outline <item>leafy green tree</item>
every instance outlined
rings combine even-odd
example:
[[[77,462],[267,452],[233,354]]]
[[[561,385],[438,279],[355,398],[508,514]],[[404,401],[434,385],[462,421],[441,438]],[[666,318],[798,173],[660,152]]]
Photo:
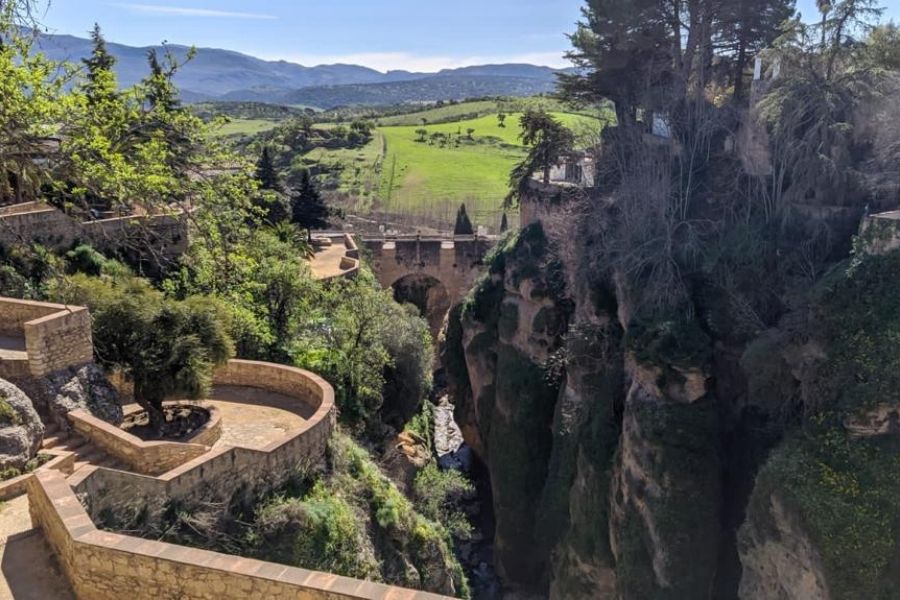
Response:
[[[93,334],[96,358],[107,368],[118,368],[133,382],[135,399],[149,414],[151,425],[160,433],[164,422],[163,401],[173,398],[200,399],[209,393],[214,369],[234,355],[233,343],[227,332],[224,308],[209,297],[194,297],[181,301],[167,299],[144,280],[134,278],[112,281],[74,275],[60,293],[66,301],[83,303],[90,307],[93,319]]]
[[[416,129],[415,133],[419,136],[416,141],[419,142],[425,142],[428,135],[428,130],[424,128],[418,128],[420,129]]]
[[[56,133],[57,125],[66,112],[68,106],[61,89],[69,77],[67,71],[44,57],[34,46],[34,38],[22,34],[21,30],[13,24],[14,5],[6,5],[0,12],[0,75],[0,162],[0,200],[22,200],[36,196],[39,190],[51,182],[52,171],[44,162],[32,160],[34,156],[44,155],[47,151],[45,140]]]
[[[474,235],[474,229],[471,221],[467,213],[465,204],[461,204],[457,212],[455,225],[454,228],[454,235]]]
[[[498,125],[501,129],[506,127],[505,122],[507,117],[506,113],[502,112],[497,113]]]
[[[299,188],[292,197],[291,201],[292,207],[292,222],[306,230],[310,240],[312,229],[319,229],[327,227],[330,211],[307,170],[302,174]]]
[[[475,129],[473,128],[467,128],[467,137],[470,141],[471,140],[473,139],[473,135],[475,131]]]

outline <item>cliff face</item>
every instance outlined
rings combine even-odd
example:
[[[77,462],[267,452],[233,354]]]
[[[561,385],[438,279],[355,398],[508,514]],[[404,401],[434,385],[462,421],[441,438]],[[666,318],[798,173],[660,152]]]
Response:
[[[548,235],[539,221],[502,242],[490,258],[490,272],[448,319],[443,357],[463,435],[489,469],[496,518],[495,564],[507,586],[552,598],[727,598],[768,599],[852,597],[853,586],[862,586],[878,598],[892,580],[890,565],[899,559],[900,513],[892,499],[897,484],[863,457],[894,464],[900,455],[891,415],[900,414],[890,402],[861,415],[858,396],[841,392],[857,372],[876,379],[891,371],[893,360],[846,366],[853,342],[874,349],[891,337],[882,318],[853,324],[865,334],[838,334],[860,289],[889,275],[884,265],[841,293],[833,292],[835,277],[819,286],[826,291],[784,318],[779,326],[741,341],[716,333],[707,314],[646,321],[637,318],[628,293],[613,274],[595,275],[569,257],[583,254],[568,237]],[[882,285],[876,305],[887,309],[896,290]],[[847,280],[846,265],[839,270],[838,285]],[[900,287],[900,268],[889,277]],[[842,394],[849,397],[844,405],[831,397]],[[875,394],[865,382],[859,394]]]
[[[718,540],[717,529],[706,525],[718,521],[720,486],[715,400],[709,389],[708,352],[701,351],[696,367],[689,359],[676,368],[656,366],[660,359],[627,344],[616,292],[579,285],[574,294],[566,293],[567,266],[557,257],[539,222],[502,244],[491,258],[490,272],[459,311],[451,315],[444,358],[454,385],[457,412],[465,437],[489,467],[496,518],[495,554],[498,571],[505,581],[533,590],[548,590],[553,598],[612,596],[618,591],[635,598],[665,590],[683,597],[705,593],[712,585]],[[666,332],[646,332],[645,337],[664,347]]]

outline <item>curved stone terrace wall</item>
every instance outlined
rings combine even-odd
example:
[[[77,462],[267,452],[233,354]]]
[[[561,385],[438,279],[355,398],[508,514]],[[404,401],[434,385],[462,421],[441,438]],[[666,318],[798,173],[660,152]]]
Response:
[[[322,462],[336,420],[333,388],[319,376],[298,368],[256,361],[232,360],[214,374],[214,385],[258,388],[296,399],[298,413],[312,405],[316,410],[301,426],[289,431],[282,437],[259,449],[225,445],[205,452],[157,476],[100,468],[84,468],[69,480],[73,488],[84,497],[94,516],[100,511],[143,499],[156,503],[162,498],[228,498],[237,489],[263,482],[274,486],[298,471]],[[134,443],[135,437],[117,429],[115,444]],[[133,449],[128,451],[128,456],[136,456],[140,451]]]
[[[233,556],[98,530],[71,487],[61,475],[55,472],[39,472],[29,482],[29,502],[33,525],[41,529],[78,597],[93,600],[157,600],[161,598],[182,598],[194,600],[243,600],[251,598],[275,598],[289,600],[449,600],[445,596],[401,588],[319,572]]]
[[[447,600],[444,596],[154,541],[98,530],[91,515],[123,503],[162,502],[167,497],[187,497],[197,494],[227,497],[237,489],[265,478],[281,478],[298,468],[321,460],[336,420],[332,386],[316,375],[296,368],[252,361],[234,360],[215,374],[215,384],[254,387],[297,398],[299,402],[317,402],[317,410],[304,425],[260,450],[227,446],[207,453],[158,477],[87,466],[69,479],[56,472],[40,471],[28,480],[29,505],[33,525],[41,529],[78,597],[94,600],[185,598],[200,600],[243,600],[247,598],[276,598],[304,600]]]
[[[283,439],[271,443],[261,450],[225,447],[212,452],[210,447],[218,440],[222,430],[221,415],[213,406],[210,421],[185,442],[163,441],[145,441],[97,418],[82,410],[71,411],[68,416],[76,432],[125,464],[137,474],[171,476],[169,472],[189,463],[199,467],[200,472],[220,469],[227,463],[228,456],[233,461],[244,463],[248,473],[253,471],[253,463],[263,467],[273,461],[290,463],[292,451],[299,448],[304,459],[315,461],[323,456],[334,421],[334,400],[332,387],[320,377],[307,371],[283,365],[254,361],[232,360],[214,373],[213,385],[255,388],[275,393],[296,403],[295,413],[308,415],[311,408],[315,411],[302,427],[287,432]],[[115,478],[114,475],[94,474],[97,479]],[[180,495],[181,484],[172,484],[173,489]],[[238,456],[230,456],[231,449],[238,451]],[[190,478],[189,470],[184,472],[184,476]]]

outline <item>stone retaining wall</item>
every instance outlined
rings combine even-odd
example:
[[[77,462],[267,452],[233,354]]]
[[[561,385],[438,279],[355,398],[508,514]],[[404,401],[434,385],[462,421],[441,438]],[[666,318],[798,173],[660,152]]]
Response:
[[[66,368],[88,364],[93,361],[92,326],[89,311],[84,307],[64,307],[63,311],[25,323],[26,349],[32,376],[39,377]]]
[[[65,248],[71,245],[78,236],[79,227],[77,222],[61,211],[49,206],[32,203],[28,203],[28,211],[14,205],[7,208],[7,212],[0,215],[0,244],[26,244],[35,242],[54,248]]]
[[[60,474],[41,472],[29,481],[30,512],[34,526],[43,530],[44,535],[78,597],[93,600],[153,600],[182,598],[196,600],[244,600],[250,598],[271,598],[305,600],[448,600],[445,596],[394,587],[313,571],[116,534],[98,530],[80,503],[74,491]]]
[[[209,451],[208,438],[215,442],[209,435],[214,436],[215,432],[221,433],[221,417],[217,414],[212,416],[200,439],[194,439],[191,443],[163,441],[145,441],[115,426],[95,417],[85,410],[79,409],[68,413],[68,417],[74,431],[110,455],[119,460],[137,473],[155,475],[163,473],[201,456]]]
[[[122,250],[136,249],[138,255],[149,254],[145,258],[173,260],[185,252],[189,241],[189,229],[188,220],[183,214],[135,215],[82,222],[60,210],[43,202],[30,202],[4,207],[0,212],[0,244],[16,244],[37,242],[57,250],[66,250],[77,242],[86,242],[104,251],[115,252]]]
[[[0,298],[0,335],[24,337],[28,364],[28,371],[31,377],[40,377],[59,370],[93,362],[93,352],[90,314],[85,307],[69,306],[12,299]],[[10,374],[0,369],[0,376],[22,377],[21,373]]]
[[[24,337],[24,329],[27,322],[57,313],[64,309],[62,305],[0,297],[0,335]]]
[[[329,384],[317,375],[297,368],[255,361],[233,360],[215,373],[214,384],[258,388],[294,398],[305,407],[312,404],[317,410],[302,426],[286,433],[284,437],[260,449],[225,446],[211,450],[156,477],[106,469],[83,469],[70,481],[77,492],[84,495],[93,516],[105,509],[139,501],[158,503],[161,498],[228,498],[239,488],[265,482],[270,485],[282,481],[296,472],[321,462],[335,424],[336,415],[333,390]],[[124,437],[116,435],[116,444]]]

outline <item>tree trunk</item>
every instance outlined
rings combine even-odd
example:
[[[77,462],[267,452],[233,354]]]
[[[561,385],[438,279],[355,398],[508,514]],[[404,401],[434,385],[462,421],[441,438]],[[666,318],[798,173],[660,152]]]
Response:
[[[733,96],[734,100],[738,101],[742,99],[744,88],[744,70],[746,66],[747,59],[746,54],[746,45],[742,34],[742,38],[739,42],[739,49],[735,64],[734,75],[734,91]]]
[[[152,392],[148,393],[145,385],[135,381],[134,390],[134,396],[135,400],[147,413],[150,425],[157,437],[162,437],[164,422],[165,424],[165,417],[163,409],[163,398]]]

